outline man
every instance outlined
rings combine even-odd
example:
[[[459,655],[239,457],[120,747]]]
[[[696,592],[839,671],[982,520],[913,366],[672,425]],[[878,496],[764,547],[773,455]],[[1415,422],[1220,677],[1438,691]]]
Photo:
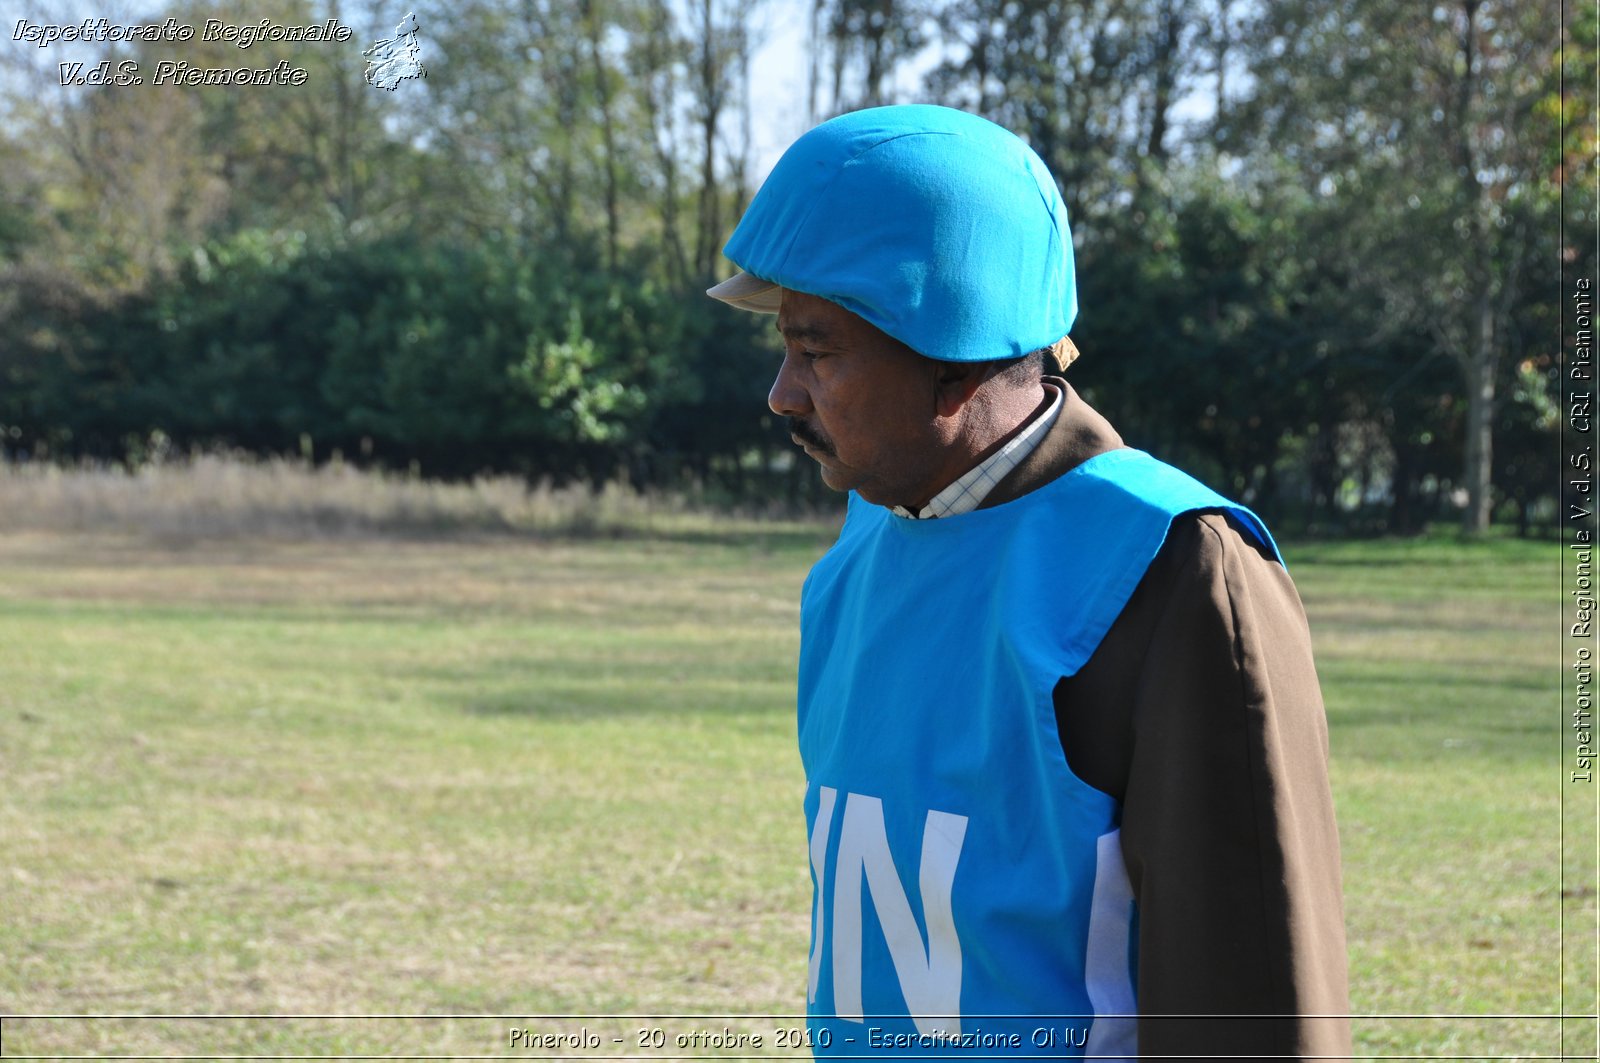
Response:
[[[1350,1052],[1337,840],[1327,781],[1325,723],[1302,609],[1269,535],[1254,515],[1123,442],[1058,374],[1077,355],[1067,335],[1077,314],[1073,256],[1065,209],[1045,164],[1010,132],[961,111],[914,105],[859,111],[823,124],[791,146],[757,195],[725,250],[742,271],[709,294],[747,309],[775,313],[786,351],[768,400],[832,488],[852,492],[840,540],[813,568],[802,594],[799,723],[815,894],[808,996],[816,1052],[1324,1058]]]

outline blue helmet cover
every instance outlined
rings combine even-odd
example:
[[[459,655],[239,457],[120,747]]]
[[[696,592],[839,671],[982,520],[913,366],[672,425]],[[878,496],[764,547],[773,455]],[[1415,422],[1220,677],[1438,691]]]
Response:
[[[967,362],[1016,358],[1053,343],[1069,333],[1077,311],[1073,250],[1065,205],[1043,160],[1021,139],[996,124],[962,111],[931,105],[903,105],[854,111],[823,123],[802,136],[783,155],[751,203],[724,250],[726,257],[753,276],[837,303],[923,355],[937,360]]]

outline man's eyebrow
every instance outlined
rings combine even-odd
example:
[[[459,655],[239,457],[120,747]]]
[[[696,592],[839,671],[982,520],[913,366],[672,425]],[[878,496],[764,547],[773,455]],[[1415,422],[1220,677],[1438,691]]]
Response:
[[[829,343],[835,339],[832,331],[823,326],[809,323],[786,323],[778,321],[773,324],[775,329],[786,338],[799,342]]]

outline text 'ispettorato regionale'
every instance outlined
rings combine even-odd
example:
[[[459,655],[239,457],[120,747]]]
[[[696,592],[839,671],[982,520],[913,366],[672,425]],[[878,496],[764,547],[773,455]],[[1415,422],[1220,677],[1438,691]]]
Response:
[[[163,21],[138,24],[118,24],[103,18],[88,18],[76,23],[37,23],[21,18],[15,25],[11,39],[44,48],[56,43],[146,43],[219,42],[247,49],[260,42],[349,42],[354,32],[335,18],[308,24],[285,24],[266,19],[250,23],[231,23],[221,19],[207,19],[199,29],[169,16]],[[308,72],[281,59],[271,67],[198,66],[186,61],[160,60],[150,80],[155,85],[301,85],[307,80]],[[137,61],[125,59],[114,64],[109,60],[93,65],[80,62],[59,63],[61,85],[132,85],[146,83]]]

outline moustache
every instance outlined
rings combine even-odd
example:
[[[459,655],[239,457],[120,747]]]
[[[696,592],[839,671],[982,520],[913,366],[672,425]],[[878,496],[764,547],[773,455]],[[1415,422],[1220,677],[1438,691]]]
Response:
[[[788,426],[792,437],[800,441],[814,450],[829,454],[833,453],[831,444],[822,437],[812,426],[800,419],[791,417],[788,421]]]

